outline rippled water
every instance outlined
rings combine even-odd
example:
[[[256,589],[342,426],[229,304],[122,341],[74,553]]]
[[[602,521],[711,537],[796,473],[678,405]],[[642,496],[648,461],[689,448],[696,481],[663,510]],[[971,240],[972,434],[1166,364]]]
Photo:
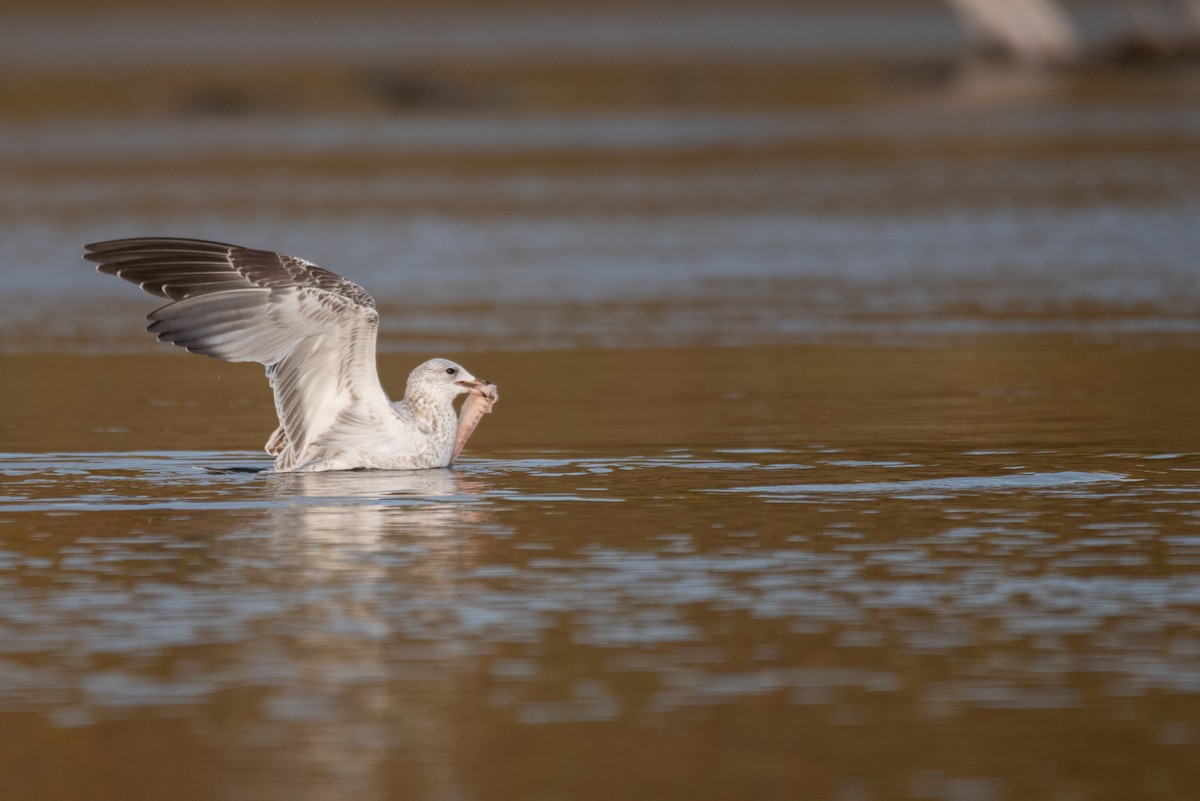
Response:
[[[478,354],[472,358],[511,377],[503,400],[454,470],[283,475],[212,474],[204,468],[264,466],[257,450],[102,450],[123,443],[258,442],[272,426],[261,376],[184,356],[62,357],[44,376],[72,375],[81,392],[48,421],[33,387],[7,399],[8,442],[86,442],[91,451],[3,453],[0,459],[0,717],[19,736],[0,745],[30,795],[43,796],[59,759],[77,764],[95,798],[119,797],[148,775],[115,767],[135,753],[155,752],[160,791],[184,798],[418,798],[641,795],[664,782],[701,797],[792,797],[799,783],[828,798],[1190,797],[1200,744],[1200,432],[1191,414],[1199,380],[1190,348],[1063,347],[1061,341],[1017,339],[930,349],[851,348]],[[599,399],[634,364],[645,374],[615,405]],[[538,382],[549,373],[568,379],[558,391]],[[7,358],[9,373],[39,356]],[[384,359],[389,375],[409,357]],[[51,797],[76,797],[72,781]],[[54,759],[25,761],[30,747]]]

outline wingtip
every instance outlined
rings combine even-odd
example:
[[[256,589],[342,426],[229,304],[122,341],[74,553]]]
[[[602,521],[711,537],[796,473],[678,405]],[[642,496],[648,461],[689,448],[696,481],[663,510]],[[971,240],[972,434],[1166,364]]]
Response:
[[[83,244],[84,258],[98,256],[100,252],[112,249],[114,245],[118,245],[124,240],[105,240]]]
[[[117,275],[119,278],[118,266],[110,262],[106,261],[105,255],[94,250],[95,245],[85,245],[85,251],[82,259],[95,265],[95,270],[100,273],[110,275]]]
[[[119,245],[122,240],[108,240],[83,244],[83,260],[97,264],[97,270],[109,274],[116,274],[113,269],[106,269],[105,261],[112,257],[113,245]]]

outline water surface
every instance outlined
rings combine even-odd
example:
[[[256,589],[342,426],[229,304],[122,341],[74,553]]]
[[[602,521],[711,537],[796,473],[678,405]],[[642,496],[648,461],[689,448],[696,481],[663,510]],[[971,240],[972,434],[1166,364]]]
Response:
[[[605,798],[659,789],[668,797],[730,797],[751,786],[759,798],[791,798],[802,783],[818,797],[1018,798],[1068,791],[1084,798],[1187,797],[1196,789],[1200,676],[1200,433],[1192,411],[1200,380],[1191,348],[1073,346],[1056,339],[1002,339],[929,349],[863,347],[474,354],[471,367],[507,376],[505,396],[454,470],[286,475],[211,475],[200,467],[263,466],[266,456],[251,449],[273,424],[259,374],[182,356],[61,356],[45,376],[70,374],[81,392],[51,418],[27,405],[60,389],[8,356],[3,366],[41,383],[5,400],[7,452],[0,459],[0,714],[17,737],[0,740],[0,758],[17,769],[22,796],[76,798],[81,784],[54,776],[65,759],[93,797],[376,798]],[[120,765],[155,752],[152,777]],[[407,364],[402,354],[384,360],[385,371]]]

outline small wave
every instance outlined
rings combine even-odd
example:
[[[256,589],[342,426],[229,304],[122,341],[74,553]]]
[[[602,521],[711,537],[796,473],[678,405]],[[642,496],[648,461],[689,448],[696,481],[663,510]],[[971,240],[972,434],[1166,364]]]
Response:
[[[1129,481],[1126,475],[1107,472],[1060,471],[1027,473],[999,476],[969,476],[897,481],[783,485],[742,487],[715,489],[708,492],[732,492],[758,494],[773,497],[791,497],[835,494],[910,495],[924,495],[946,493],[1027,490],[1050,490],[1095,483]]]

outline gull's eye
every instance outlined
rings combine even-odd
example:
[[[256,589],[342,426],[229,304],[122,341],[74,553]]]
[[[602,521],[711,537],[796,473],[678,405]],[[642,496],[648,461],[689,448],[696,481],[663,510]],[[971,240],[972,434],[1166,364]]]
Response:
[[[457,373],[457,369],[453,367],[450,367],[445,370],[446,374],[453,376]]]

